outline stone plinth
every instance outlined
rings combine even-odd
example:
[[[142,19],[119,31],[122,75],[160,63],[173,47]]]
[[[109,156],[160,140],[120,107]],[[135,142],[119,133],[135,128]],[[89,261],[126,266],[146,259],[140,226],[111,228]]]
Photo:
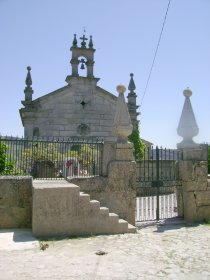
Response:
[[[109,190],[107,194],[107,205],[111,210],[119,215],[123,219],[127,220],[130,224],[135,225],[135,219],[136,197],[136,163],[131,161],[114,161],[109,164],[108,179],[108,186]]]
[[[78,212],[79,200],[79,194],[80,190],[78,186],[71,184],[71,185],[63,181],[54,181],[50,180],[48,185],[46,180],[43,184],[41,181],[34,183],[33,188],[33,207],[32,230],[34,236],[52,236],[67,235],[70,231],[71,225],[70,221],[72,217],[76,216]]]
[[[134,161],[132,160],[134,160],[133,149],[133,144],[128,142],[126,143],[116,143],[115,146],[116,153],[115,160]]]

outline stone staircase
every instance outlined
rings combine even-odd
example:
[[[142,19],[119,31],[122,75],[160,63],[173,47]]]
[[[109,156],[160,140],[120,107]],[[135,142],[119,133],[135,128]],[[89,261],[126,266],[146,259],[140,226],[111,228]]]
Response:
[[[88,225],[86,222],[84,226],[84,232],[85,230],[88,235],[89,233],[96,234],[114,234],[131,233],[135,233],[137,228],[133,226],[126,221],[122,219],[121,218],[120,220],[118,215],[114,213],[109,213],[109,209],[106,207],[100,207],[100,202],[96,200],[90,200],[90,195],[80,192],[79,197],[79,214],[84,217],[88,219]]]
[[[80,187],[62,180],[37,180],[33,182],[33,200],[32,223],[32,231],[34,236],[39,237],[73,236],[78,236],[104,234],[113,234],[134,233],[136,232],[136,228],[123,219],[119,219],[118,215],[114,213],[109,213],[109,209],[105,207],[100,207],[100,202],[96,200],[90,200],[90,195],[80,192]]]

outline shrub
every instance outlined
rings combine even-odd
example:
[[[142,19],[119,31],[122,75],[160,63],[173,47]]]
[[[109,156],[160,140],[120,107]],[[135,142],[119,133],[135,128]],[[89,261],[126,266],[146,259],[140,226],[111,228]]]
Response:
[[[136,160],[140,160],[143,159],[144,156],[145,146],[141,139],[140,138],[140,131],[138,126],[136,127],[138,128],[133,130],[131,135],[128,136],[129,141],[133,143],[134,147],[134,156]]]
[[[0,173],[1,177],[3,175],[11,175],[13,172],[15,166],[15,162],[13,161],[9,161],[7,157],[7,147],[4,143],[0,143]]]

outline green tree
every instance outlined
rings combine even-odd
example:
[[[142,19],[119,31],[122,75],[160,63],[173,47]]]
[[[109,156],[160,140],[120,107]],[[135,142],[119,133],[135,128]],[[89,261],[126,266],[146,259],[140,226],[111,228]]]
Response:
[[[144,158],[145,145],[140,138],[140,130],[138,125],[136,129],[133,129],[132,134],[128,136],[129,141],[133,143],[134,147],[134,155],[136,160],[140,160]]]
[[[210,174],[210,146],[208,146],[208,174]]]

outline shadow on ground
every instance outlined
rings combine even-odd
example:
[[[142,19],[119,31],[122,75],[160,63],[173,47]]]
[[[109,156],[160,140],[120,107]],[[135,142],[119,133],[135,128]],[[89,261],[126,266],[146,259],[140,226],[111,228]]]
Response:
[[[16,242],[30,242],[37,241],[37,237],[36,239],[32,234],[32,233],[31,229],[27,229],[23,228],[17,229],[11,228],[13,229],[2,229],[1,228],[0,233],[9,233],[13,234],[13,241]]]
[[[200,224],[198,223],[189,223],[185,221],[181,218],[179,218],[175,217],[177,218],[173,218],[157,221],[156,221],[136,222],[136,227],[140,230],[144,228],[151,227],[155,227],[154,232],[161,233],[166,231],[189,227],[196,227]]]

